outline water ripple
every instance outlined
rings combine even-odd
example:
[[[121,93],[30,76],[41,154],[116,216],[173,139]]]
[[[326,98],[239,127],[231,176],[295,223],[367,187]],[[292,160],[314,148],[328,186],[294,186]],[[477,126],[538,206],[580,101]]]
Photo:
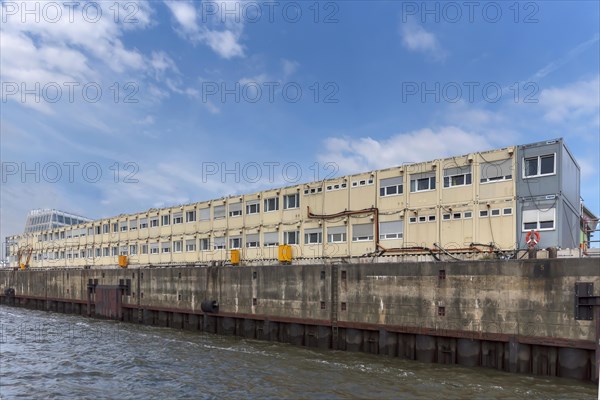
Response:
[[[594,385],[569,380],[515,375],[487,369],[469,369],[456,366],[429,364],[359,353],[323,351],[280,344],[108,321],[88,319],[78,316],[2,307],[0,313],[0,398],[95,399],[126,398],[130,399],[169,398],[198,399],[243,399],[248,398],[271,399],[431,399],[435,398],[520,399],[550,398],[555,399],[587,399],[596,397]]]

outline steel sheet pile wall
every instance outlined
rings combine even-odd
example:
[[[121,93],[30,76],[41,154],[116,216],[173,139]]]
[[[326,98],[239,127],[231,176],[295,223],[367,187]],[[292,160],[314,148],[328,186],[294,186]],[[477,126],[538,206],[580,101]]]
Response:
[[[593,321],[575,319],[575,282],[594,282],[595,295],[600,294],[600,267],[597,261],[589,259],[548,259],[541,260],[434,263],[305,265],[297,266],[143,268],[142,269],[13,271],[0,271],[0,291],[3,303],[21,305],[57,311],[94,315],[95,289],[122,287],[122,313],[118,314],[125,321],[136,322],[285,342],[301,345],[384,354],[423,361],[492,367],[509,371],[592,379],[596,376],[598,311]],[[209,312],[202,312],[203,301],[214,301]],[[4,292],[8,288],[14,288],[14,297]]]

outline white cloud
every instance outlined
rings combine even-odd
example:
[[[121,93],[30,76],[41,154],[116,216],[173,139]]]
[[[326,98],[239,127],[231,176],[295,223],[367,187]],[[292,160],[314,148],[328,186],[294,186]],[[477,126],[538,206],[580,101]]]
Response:
[[[600,85],[600,80],[597,75],[594,79],[582,80],[560,88],[556,87],[542,90],[540,94],[540,105],[545,109],[544,118],[551,122],[563,122],[583,118],[587,118],[592,124],[597,126],[600,109],[600,101],[598,93]]]
[[[251,77],[244,77],[239,80],[240,85],[246,85],[251,83],[261,85],[267,82],[274,82],[274,79],[272,78],[268,75],[264,73]]]
[[[115,19],[115,3],[98,3],[102,8],[102,17],[93,23],[83,17],[84,13],[80,10],[73,13],[73,21],[69,20],[69,9],[60,3],[52,2],[54,7],[62,7],[62,18],[53,23],[42,17],[37,23],[33,17],[22,21],[20,16],[5,16],[6,22],[2,25],[0,61],[0,79],[4,82],[15,83],[19,90],[5,98],[48,115],[60,115],[57,108],[66,103],[75,103],[68,111],[84,124],[95,128],[99,126],[106,132],[106,126],[102,127],[99,108],[105,107],[104,111],[109,111],[105,104],[87,102],[81,95],[81,88],[88,84],[100,85],[104,101],[110,98],[117,84],[123,97],[132,92],[124,88],[125,82],[133,82],[135,86],[148,91],[151,95],[143,98],[154,104],[169,96],[169,91],[165,89],[165,82],[171,75],[178,83],[177,88],[185,85],[179,82],[181,75],[175,62],[165,51],[157,50],[144,54],[135,48],[128,47],[121,39],[125,34],[134,30],[142,30],[153,25],[152,16],[154,12],[147,1],[135,2],[134,14],[129,13],[132,3],[123,3],[119,19]],[[39,100],[32,95],[22,96],[21,89],[43,88],[48,84],[57,86],[62,89],[62,94],[56,104],[46,100],[55,92]],[[197,89],[175,89],[176,93],[194,97],[198,96]],[[70,84],[75,84],[79,95],[73,100],[67,100]],[[48,94],[42,90],[36,89],[36,93]],[[120,106],[119,112],[124,112],[125,108]],[[38,8],[44,9],[43,2]]]
[[[401,23],[400,32],[403,45],[410,50],[425,53],[431,56],[435,59],[442,60],[446,57],[446,52],[442,49],[438,40],[434,34],[425,30],[422,26],[412,19],[409,19],[405,22]]]
[[[325,151],[317,155],[320,162],[335,162],[342,173],[353,173],[370,170],[429,160],[487,149],[493,147],[485,136],[480,134],[469,132],[453,126],[447,126],[434,130],[429,128],[410,132],[396,134],[386,139],[377,140],[370,137],[355,138],[333,137],[325,140]]]
[[[54,47],[54,55],[60,60],[63,52],[74,51],[80,52],[85,51],[95,62],[99,62],[109,66],[115,72],[122,72],[128,69],[140,70],[145,67],[144,57],[135,49],[126,49],[120,38],[126,29],[143,29],[149,25],[143,21],[148,21],[150,12],[146,2],[139,2],[136,14],[138,18],[138,23],[125,23],[115,20],[113,13],[109,7],[113,7],[112,3],[95,3],[102,6],[102,17],[92,22],[84,17],[85,13],[81,12],[73,12],[73,21],[69,21],[69,9],[60,3],[52,2],[42,2],[40,9],[44,9],[44,3],[52,3],[57,7],[61,7],[63,17],[54,22],[50,21],[46,18],[42,18],[37,22],[32,18],[21,19],[18,15],[6,17],[7,22],[3,24],[3,35],[7,33],[26,35],[31,39],[35,38],[35,46],[39,52],[48,47]],[[14,57],[12,53],[7,53],[3,51],[2,58],[6,62]]]
[[[165,3],[172,13],[177,23],[176,31],[183,37],[189,40],[194,44],[201,43],[208,46],[217,54],[226,59],[230,59],[236,57],[244,57],[244,47],[240,42],[244,25],[241,17],[237,22],[235,17],[225,18],[224,22],[222,21],[223,17],[220,10],[226,7],[226,1],[215,3],[218,10],[215,14],[205,15],[206,20],[206,24],[198,25],[198,13],[193,3],[178,1],[166,1]]]
[[[152,125],[155,123],[155,119],[152,115],[148,115],[142,119],[136,121],[136,124],[143,125]]]
[[[299,63],[295,61],[286,59],[282,59],[282,64],[284,79],[292,75],[296,72],[299,67]]]
[[[165,52],[161,51],[153,51],[151,56],[150,63],[155,72],[156,79],[158,80],[166,71],[170,70],[176,73],[180,73],[175,63]]]
[[[184,1],[165,1],[166,6],[170,9],[181,28],[185,33],[189,34],[193,34],[199,32],[199,28],[196,21],[196,10],[193,3]]]
[[[201,40],[206,42],[211,48],[223,58],[228,59],[235,57],[244,57],[244,47],[238,42],[242,33],[229,30],[220,31],[205,29],[198,36]]]

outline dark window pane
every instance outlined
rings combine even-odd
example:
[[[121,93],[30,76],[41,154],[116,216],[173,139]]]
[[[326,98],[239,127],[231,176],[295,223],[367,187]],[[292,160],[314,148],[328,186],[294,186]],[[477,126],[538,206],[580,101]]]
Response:
[[[526,159],[525,162],[525,174],[526,176],[530,176],[537,175],[537,166],[538,162],[537,158],[534,158],[530,159]]]
[[[524,229],[526,230],[537,229],[537,224],[536,222],[533,222],[529,223],[525,223],[524,225]]]
[[[396,194],[397,192],[397,187],[395,186],[389,186],[391,187],[387,187],[387,194],[389,195]]]
[[[464,185],[464,175],[458,175],[452,177],[452,186],[457,186]]]
[[[547,156],[541,157],[541,174],[550,174],[554,173],[554,155],[550,155],[552,156]]]
[[[540,221],[540,229],[553,229],[554,227],[554,221]]]

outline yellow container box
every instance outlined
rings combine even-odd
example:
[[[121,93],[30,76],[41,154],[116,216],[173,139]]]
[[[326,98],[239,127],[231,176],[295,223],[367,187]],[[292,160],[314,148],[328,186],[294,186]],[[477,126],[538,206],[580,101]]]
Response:
[[[240,250],[231,250],[230,258],[231,264],[236,266],[240,264]]]
[[[290,263],[292,260],[292,247],[289,245],[279,245],[278,250],[279,250],[278,254],[278,258],[280,262]]]

